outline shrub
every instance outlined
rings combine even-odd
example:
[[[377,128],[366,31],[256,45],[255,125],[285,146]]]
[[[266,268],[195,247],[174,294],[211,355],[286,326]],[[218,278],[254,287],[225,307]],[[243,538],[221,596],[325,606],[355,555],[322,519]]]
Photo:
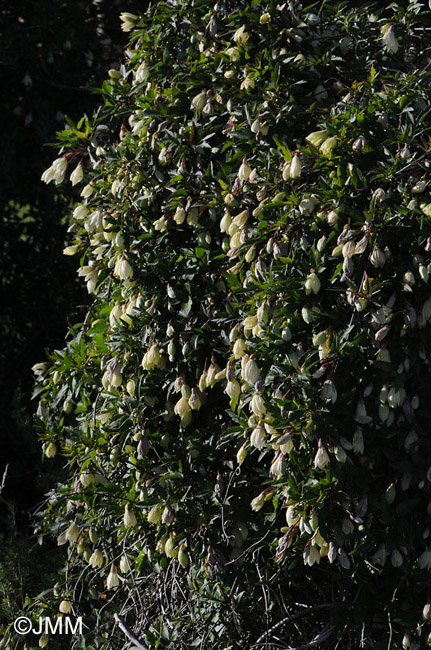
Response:
[[[269,648],[341,643],[347,647],[417,647],[426,643],[429,606],[430,445],[427,434],[429,382],[431,203],[427,180],[429,139],[428,13],[421,4],[353,7],[350,3],[319,3],[312,8],[254,0],[249,3],[157,3],[145,16],[122,15],[131,38],[124,65],[103,85],[104,109],[59,134],[60,158],[44,177],[68,175],[82,187],[82,202],[75,207],[72,241],[64,253],[76,255],[93,301],[84,322],[72,328],[65,347],[39,368],[39,426],[46,456],[61,452],[69,464],[69,480],[52,491],[38,529],[68,544],[67,567],[54,591],[33,605],[55,611],[66,598],[104,646],[120,647],[124,639],[117,617],[144,643],[156,648]]]

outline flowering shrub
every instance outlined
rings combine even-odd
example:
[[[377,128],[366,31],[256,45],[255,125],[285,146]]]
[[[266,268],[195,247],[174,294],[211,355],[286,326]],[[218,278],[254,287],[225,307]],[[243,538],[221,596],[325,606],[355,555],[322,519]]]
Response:
[[[254,0],[246,8],[233,3],[159,3],[145,15],[122,14],[123,26],[131,38],[124,65],[103,85],[104,108],[59,134],[60,156],[42,176],[46,182],[68,179],[82,188],[66,255],[75,255],[93,301],[84,322],[72,329],[65,348],[37,367],[40,435],[47,458],[61,452],[69,464],[69,480],[52,491],[38,525],[41,534],[56,534],[59,544],[67,544],[67,568],[52,591],[34,602],[32,611],[64,611],[64,603],[87,620],[88,634],[106,648],[123,644],[124,624],[150,648],[269,648],[341,643],[346,647],[421,647],[429,636],[431,448],[427,435],[431,306],[431,196],[428,189],[429,112],[428,13],[420,3],[379,9],[324,2],[312,11],[294,3],[278,5]]]

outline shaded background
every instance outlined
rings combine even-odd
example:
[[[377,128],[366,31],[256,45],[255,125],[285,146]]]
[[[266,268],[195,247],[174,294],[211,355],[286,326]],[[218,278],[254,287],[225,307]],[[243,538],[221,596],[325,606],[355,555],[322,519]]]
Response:
[[[62,256],[71,204],[79,197],[68,180],[56,189],[41,182],[39,177],[56,156],[57,150],[45,145],[55,140],[55,132],[64,128],[66,115],[76,122],[85,112],[90,114],[102,99],[90,89],[101,85],[109,68],[118,67],[128,37],[120,29],[119,14],[123,11],[144,10],[148,3],[128,0],[0,0],[0,74],[1,84],[0,121],[2,128],[0,151],[0,205],[1,223],[0,248],[0,469],[0,537],[0,621],[7,623],[15,610],[20,608],[26,593],[42,588],[43,560],[31,536],[31,511],[40,503],[47,488],[54,485],[62,466],[54,461],[42,464],[40,447],[33,428],[32,417],[38,405],[31,397],[33,380],[31,368],[34,363],[45,360],[46,350],[62,347],[68,324],[78,321],[88,299],[85,289],[77,281],[75,260]]]

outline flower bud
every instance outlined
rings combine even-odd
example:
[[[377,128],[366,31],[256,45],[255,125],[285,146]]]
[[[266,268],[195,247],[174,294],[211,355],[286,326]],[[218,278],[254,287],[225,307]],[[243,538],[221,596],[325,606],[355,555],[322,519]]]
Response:
[[[364,137],[365,136],[360,135],[353,143],[352,146],[352,150],[356,153],[361,153],[363,152],[366,145],[366,141]]]
[[[419,568],[421,569],[425,569],[430,570],[431,568],[431,550],[429,549],[428,549],[422,553],[419,557],[418,560]]]
[[[393,503],[396,497],[396,488],[393,482],[386,490],[384,497],[387,504],[389,505]]]
[[[45,453],[46,457],[51,458],[55,457],[55,456],[57,452],[57,447],[55,443],[56,442],[51,442],[46,446],[45,451]]]
[[[412,188],[412,193],[422,193],[426,188],[427,184],[428,184],[426,180],[419,180]]]
[[[59,611],[64,614],[68,614],[71,613],[72,609],[72,607],[70,601],[66,600],[62,600],[60,603],[59,607]]]
[[[178,555],[178,561],[182,568],[186,569],[189,563],[189,557],[186,551],[186,549],[185,544],[181,544],[179,548]]]
[[[178,554],[178,550],[175,547],[175,534],[171,533],[165,545],[164,551],[167,556],[167,557],[176,558]]]
[[[191,108],[197,112],[201,112],[203,109],[205,105],[206,101],[206,92],[202,92],[200,93],[194,97],[191,103]]]
[[[147,516],[148,521],[152,524],[156,524],[160,522],[162,517],[163,509],[162,505],[160,504],[155,504],[150,510]]]

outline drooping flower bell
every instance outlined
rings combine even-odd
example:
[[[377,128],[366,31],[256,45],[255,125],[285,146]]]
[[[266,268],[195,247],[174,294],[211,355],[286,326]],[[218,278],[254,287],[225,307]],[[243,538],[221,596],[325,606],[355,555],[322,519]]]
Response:
[[[201,112],[203,109],[205,105],[206,101],[206,94],[205,90],[194,97],[191,102],[191,108],[197,112]]]
[[[135,527],[137,524],[137,520],[135,514],[131,511],[130,510],[128,505],[125,506],[124,517],[124,525],[126,528],[131,527]]]
[[[290,178],[291,179],[296,179],[300,178],[302,170],[302,165],[300,160],[298,156],[296,154],[292,159],[289,172]]]
[[[111,567],[110,572],[107,579],[107,588],[108,590],[112,589],[116,589],[119,585],[119,579],[117,570],[114,564],[112,564]]]
[[[394,25],[384,25],[381,30],[382,32],[382,39],[385,46],[388,51],[394,54],[398,51],[399,45],[395,35],[394,29]]]
[[[315,457],[314,462],[314,467],[320,469],[324,469],[328,465],[329,461],[329,456],[323,444],[321,439],[319,439],[318,446],[318,450]]]
[[[316,273],[312,271],[307,277],[305,284],[305,291],[307,295],[311,293],[312,291],[315,295],[319,292],[321,285],[320,281]]]
[[[84,175],[83,170],[82,164],[80,163],[79,163],[70,176],[70,180],[72,184],[73,187],[77,184],[82,181]]]

